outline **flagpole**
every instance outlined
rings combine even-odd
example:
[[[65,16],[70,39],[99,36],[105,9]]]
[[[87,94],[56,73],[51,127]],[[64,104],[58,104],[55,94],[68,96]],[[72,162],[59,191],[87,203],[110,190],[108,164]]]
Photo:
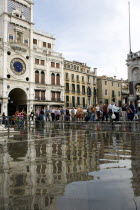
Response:
[[[132,53],[131,48],[131,21],[130,8],[130,1],[128,1],[128,5],[129,19],[129,49],[130,55]]]

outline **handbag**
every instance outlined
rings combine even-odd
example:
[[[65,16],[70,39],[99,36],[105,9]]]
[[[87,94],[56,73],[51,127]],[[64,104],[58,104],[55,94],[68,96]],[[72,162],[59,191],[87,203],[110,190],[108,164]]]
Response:
[[[113,113],[111,117],[112,119],[116,119],[116,115]]]

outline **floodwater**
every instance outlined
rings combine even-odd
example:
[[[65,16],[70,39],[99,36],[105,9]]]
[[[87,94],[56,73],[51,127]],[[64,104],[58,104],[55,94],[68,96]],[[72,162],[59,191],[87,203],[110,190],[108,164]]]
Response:
[[[140,209],[140,123],[117,124],[83,123],[68,124],[54,123],[46,123],[48,124],[34,126],[21,130],[17,133],[4,134],[0,136],[0,210],[133,210]]]

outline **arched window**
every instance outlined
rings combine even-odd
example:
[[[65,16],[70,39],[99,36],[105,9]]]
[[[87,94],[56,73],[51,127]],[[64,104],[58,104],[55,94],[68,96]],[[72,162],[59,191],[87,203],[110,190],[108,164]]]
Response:
[[[51,75],[51,84],[54,85],[55,85],[55,74],[53,72]]]
[[[42,70],[41,75],[41,84],[45,84],[45,74]]]
[[[39,71],[35,71],[35,83],[39,83]]]
[[[57,74],[56,79],[56,85],[60,85],[60,76],[61,75]]]

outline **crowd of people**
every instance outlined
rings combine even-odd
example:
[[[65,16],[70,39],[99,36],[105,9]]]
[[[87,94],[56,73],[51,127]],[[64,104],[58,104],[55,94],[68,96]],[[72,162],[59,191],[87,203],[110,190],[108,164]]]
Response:
[[[107,104],[100,102],[100,103],[87,108],[88,109],[83,109],[82,107],[74,108],[74,107],[71,109],[62,107],[60,108],[56,108],[52,107],[45,110],[43,108],[40,112],[39,110],[35,112],[33,110],[27,115],[25,111],[23,109],[21,112],[17,111],[16,110],[15,114],[8,120],[13,122],[11,123],[19,122],[17,123],[22,123],[26,120],[35,121],[62,121],[60,122],[69,121],[73,121],[71,122],[78,121],[127,121],[140,120],[140,100],[136,109],[133,101],[132,101],[128,104],[123,104],[122,107],[118,107],[113,101],[108,105]],[[0,124],[5,124],[7,120],[7,119],[4,112],[2,115],[0,113]]]
[[[35,114],[33,110],[32,110],[29,116],[30,120],[34,120],[57,121],[62,121],[60,122],[67,121],[128,121],[126,120],[131,121],[136,120],[140,118],[140,103],[138,103],[138,109],[135,108],[133,100],[129,105],[127,104],[123,104],[122,107],[118,107],[113,101],[108,105],[101,102],[100,103],[86,109],[81,108],[83,107],[74,108],[74,106],[72,109],[61,107],[62,108],[57,108],[51,107],[53,108],[47,108],[46,110],[36,111]]]

